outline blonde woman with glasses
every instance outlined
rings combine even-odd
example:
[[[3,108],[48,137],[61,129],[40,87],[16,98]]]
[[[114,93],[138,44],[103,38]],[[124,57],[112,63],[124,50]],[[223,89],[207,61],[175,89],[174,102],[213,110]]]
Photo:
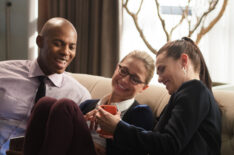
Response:
[[[150,108],[146,105],[141,105],[134,99],[136,95],[140,93],[147,88],[150,81],[154,73],[155,68],[154,61],[147,53],[139,51],[133,51],[123,58],[123,60],[117,65],[112,78],[112,91],[108,94],[99,100],[89,100],[81,104],[80,107],[83,112],[86,116],[87,120],[91,119],[96,110],[92,110],[96,107],[100,105],[113,105],[117,107],[119,113],[121,118],[125,121],[129,123],[143,128],[147,130],[152,130],[154,121],[152,112]],[[137,152],[133,150],[120,145],[116,145],[114,140],[110,138],[105,139],[99,136],[95,130],[92,134],[96,149],[99,154],[119,155],[140,154],[144,154],[141,152]]]

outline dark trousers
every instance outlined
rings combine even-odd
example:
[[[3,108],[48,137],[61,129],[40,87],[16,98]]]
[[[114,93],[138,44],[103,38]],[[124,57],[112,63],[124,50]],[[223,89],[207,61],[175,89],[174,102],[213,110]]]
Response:
[[[24,149],[24,155],[96,155],[91,135],[85,120],[82,113],[79,108],[72,100],[66,99],[57,100],[53,98],[47,97],[42,97],[37,103],[34,108],[30,117],[26,132],[25,138]]]

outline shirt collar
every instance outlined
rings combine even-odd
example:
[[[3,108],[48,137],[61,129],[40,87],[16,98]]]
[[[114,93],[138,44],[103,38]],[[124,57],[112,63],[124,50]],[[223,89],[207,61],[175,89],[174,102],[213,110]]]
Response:
[[[132,99],[124,100],[125,101],[111,103],[111,105],[115,105],[117,107],[118,111],[122,112],[127,110],[134,102],[134,98],[130,98]],[[107,95],[100,99],[100,101],[96,104],[101,105],[102,105],[106,103],[107,102],[108,102],[110,95],[111,94]]]
[[[31,66],[29,66],[29,72],[28,77],[32,77],[45,76],[45,75],[41,69],[37,61],[38,60],[33,60]],[[64,73],[60,74],[58,74],[54,73],[56,74],[52,74],[48,76],[47,76],[50,81],[57,87],[61,87],[62,85]]]

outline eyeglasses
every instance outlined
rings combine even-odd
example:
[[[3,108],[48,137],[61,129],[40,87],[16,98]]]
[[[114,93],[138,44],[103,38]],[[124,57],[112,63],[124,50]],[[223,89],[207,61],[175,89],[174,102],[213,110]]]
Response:
[[[130,81],[133,85],[142,84],[146,82],[143,82],[140,80],[139,79],[136,75],[132,74],[129,73],[128,68],[124,67],[119,64],[118,67],[119,67],[118,71],[121,76],[124,77],[128,75],[130,76]]]

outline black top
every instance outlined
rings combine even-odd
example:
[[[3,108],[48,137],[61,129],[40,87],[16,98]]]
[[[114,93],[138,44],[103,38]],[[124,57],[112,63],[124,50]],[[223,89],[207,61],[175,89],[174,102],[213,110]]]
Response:
[[[126,112],[123,117],[122,120],[123,120],[128,123],[142,128],[143,129],[148,130],[152,130],[154,126],[154,116],[149,106],[145,105],[141,105],[135,100],[134,102]],[[106,154],[109,155],[144,155],[147,153],[140,151],[124,146],[126,145],[119,144],[116,144],[114,140],[108,139],[106,141]],[[96,105],[99,100],[88,100],[80,104],[80,108],[84,115],[85,114],[92,110],[96,107]]]
[[[197,80],[192,80],[182,84],[178,91],[172,95],[167,106],[165,107],[153,132],[151,131],[146,131],[140,128],[137,128],[123,121],[118,124],[114,134],[114,138],[116,143],[124,145],[137,150],[151,154],[164,155],[220,155],[221,139],[221,115],[220,110],[212,94],[208,88],[201,82]]]

